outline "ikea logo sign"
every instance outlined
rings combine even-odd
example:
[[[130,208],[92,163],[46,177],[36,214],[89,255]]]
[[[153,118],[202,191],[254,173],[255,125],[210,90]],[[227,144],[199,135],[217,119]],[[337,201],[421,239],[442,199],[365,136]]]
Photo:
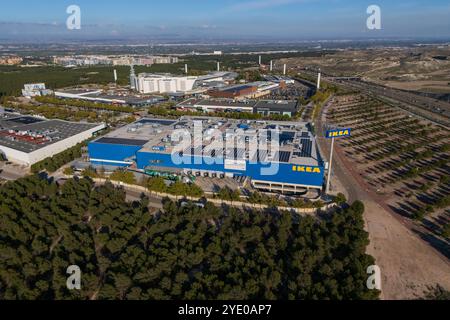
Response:
[[[347,137],[351,135],[351,129],[347,128],[349,129],[345,129],[333,130],[327,131],[326,136],[328,138],[329,138]]]
[[[299,172],[314,173],[321,173],[321,169],[317,167],[301,166],[293,166],[293,169],[291,169],[295,172]]]

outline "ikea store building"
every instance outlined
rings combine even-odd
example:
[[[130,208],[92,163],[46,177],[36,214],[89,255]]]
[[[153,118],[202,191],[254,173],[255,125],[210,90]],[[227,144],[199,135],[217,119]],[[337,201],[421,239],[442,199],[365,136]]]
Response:
[[[289,194],[300,194],[311,189],[321,190],[324,182],[324,164],[308,123],[247,120],[235,120],[206,117],[183,117],[177,120],[157,119],[145,118],[119,129],[93,141],[88,146],[90,161],[93,166],[125,167],[145,173],[152,172],[211,177],[249,177],[254,188],[265,191]],[[192,133],[201,132],[199,136]]]

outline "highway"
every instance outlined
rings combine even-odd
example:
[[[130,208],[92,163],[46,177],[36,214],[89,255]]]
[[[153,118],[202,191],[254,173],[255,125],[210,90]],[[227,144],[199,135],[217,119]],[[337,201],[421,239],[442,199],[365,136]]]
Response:
[[[396,89],[385,87],[380,85],[359,80],[352,79],[344,80],[346,79],[335,80],[332,78],[328,78],[328,80],[336,84],[359,90],[369,95],[376,97],[387,98],[390,103],[409,112],[416,114],[429,120],[444,126],[450,127],[450,103],[443,101]]]
[[[417,94],[413,92],[391,88],[374,83],[365,81],[358,77],[337,77],[333,75],[327,74],[322,71],[323,80],[331,83],[335,85],[344,87],[351,90],[356,90],[399,108],[437,124],[450,128],[450,103],[445,101],[435,99]],[[315,72],[310,69],[300,71],[312,77],[318,76]]]

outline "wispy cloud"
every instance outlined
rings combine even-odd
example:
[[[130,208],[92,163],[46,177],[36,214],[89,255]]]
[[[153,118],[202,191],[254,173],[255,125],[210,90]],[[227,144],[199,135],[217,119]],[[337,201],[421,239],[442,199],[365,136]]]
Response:
[[[313,0],[252,0],[250,1],[245,1],[241,2],[238,4],[233,5],[227,8],[227,11],[237,12],[251,10],[265,9],[269,8],[282,6],[291,4],[308,2]]]

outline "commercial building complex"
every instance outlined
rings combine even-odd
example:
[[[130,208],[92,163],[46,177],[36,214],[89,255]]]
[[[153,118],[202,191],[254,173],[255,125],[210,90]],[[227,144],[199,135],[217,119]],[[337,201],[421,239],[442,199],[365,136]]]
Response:
[[[30,166],[48,157],[51,157],[85,140],[90,138],[97,132],[105,128],[105,124],[93,124],[69,122],[60,120],[50,120],[29,116],[6,112],[0,110],[0,152],[10,161],[20,164]]]
[[[227,112],[231,111],[236,112],[242,112],[257,113],[264,116],[277,115],[283,115],[291,117],[297,113],[298,109],[298,105],[297,101],[279,100],[241,100],[243,101],[228,99],[201,99],[191,98],[177,105],[177,108],[208,112]]]
[[[193,76],[175,76],[160,74],[155,74],[141,73],[136,77],[134,86],[137,91],[144,94],[149,93],[158,93],[162,94],[180,92],[187,92],[193,90],[195,84],[198,78]]]
[[[284,83],[287,85],[296,83],[295,82],[295,80],[291,78],[286,76],[274,75],[265,75],[263,76],[264,80],[277,83]]]
[[[283,83],[278,83],[266,81],[258,81],[260,82],[255,82],[244,84],[229,86],[208,91],[207,95],[216,98],[242,99],[250,99],[263,97],[269,95],[274,91],[284,87],[286,85]]]
[[[134,68],[131,68],[130,79],[130,87],[135,90],[141,93],[153,93],[168,94],[179,93],[187,95],[190,94],[201,94],[216,98],[241,99],[250,99],[263,97],[269,95],[274,91],[286,87],[286,81],[278,81],[274,82],[268,81],[261,81],[242,84],[234,84],[238,74],[234,72],[224,72],[220,71],[214,72],[201,76],[178,76],[167,74],[142,73],[136,76],[134,72]]]
[[[75,55],[73,56],[58,56],[53,58],[54,63],[60,65],[67,67],[76,66],[110,65],[119,66],[139,65],[144,66],[144,65],[163,64],[172,64],[178,62],[178,57],[168,56],[116,56],[94,55]]]
[[[21,57],[15,56],[0,56],[0,65],[9,65],[7,66],[13,65],[17,65],[23,62],[23,60]]]
[[[249,177],[254,188],[266,191],[294,194],[304,193],[309,189],[322,190],[324,175],[324,164],[312,133],[308,124],[299,122],[243,121],[202,117],[184,117],[177,120],[166,120],[145,118],[108,134],[92,142],[88,146],[90,161],[94,166],[107,166],[126,167],[146,173],[154,174],[155,172],[197,176],[222,177]],[[201,132],[200,137],[192,133],[196,131]],[[176,132],[177,136],[172,135]]]
[[[31,84],[26,84],[24,85],[24,89],[22,89],[22,95],[25,97],[29,98],[39,96],[43,96],[52,94],[53,92],[52,90],[46,89],[46,87],[44,83],[35,83]]]
[[[127,95],[109,94],[100,89],[67,89],[65,90],[59,90],[55,92],[55,97],[69,99],[76,99],[89,101],[94,102],[112,104],[116,104],[134,106],[145,106],[166,100],[161,96],[146,96],[144,97],[131,95]]]
[[[216,72],[212,72],[206,75],[200,76],[198,77],[196,85],[199,86],[205,85],[206,87],[209,83],[214,82],[218,82],[229,83],[235,80],[238,76],[239,75],[235,72],[220,71]]]

